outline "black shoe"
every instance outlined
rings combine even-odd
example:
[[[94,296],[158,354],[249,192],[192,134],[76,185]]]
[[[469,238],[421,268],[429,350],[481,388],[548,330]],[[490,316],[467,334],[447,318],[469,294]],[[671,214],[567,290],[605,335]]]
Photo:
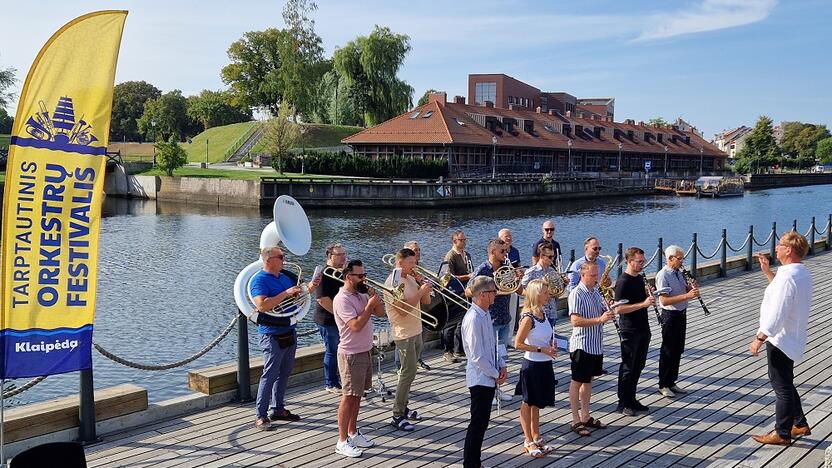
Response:
[[[602,369],[602,375],[608,375],[609,373],[610,372],[606,369]]]
[[[457,359],[467,359],[467,358],[464,352],[455,352],[454,355]]]
[[[641,402],[636,402],[636,403],[632,405],[632,409],[640,413],[649,413],[649,407],[640,403]]]
[[[622,414],[626,416],[634,416],[637,414],[636,413],[633,409],[628,407],[625,407],[620,410],[621,414]]]
[[[285,421],[296,422],[300,420],[300,416],[292,413],[289,410],[285,409],[280,413],[273,411],[269,416],[269,420],[274,421]]]
[[[419,359],[417,362],[419,367],[424,370],[426,371],[430,371],[431,369],[432,368],[423,361],[424,360]]]

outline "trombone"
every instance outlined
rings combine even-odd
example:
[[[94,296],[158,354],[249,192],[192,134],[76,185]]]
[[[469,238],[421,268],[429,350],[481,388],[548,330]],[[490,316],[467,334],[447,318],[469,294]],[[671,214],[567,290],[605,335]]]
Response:
[[[382,299],[387,306],[416,317],[428,326],[436,328],[439,324],[436,318],[422,313],[421,308],[409,304],[404,301],[404,291],[405,285],[402,283],[395,287],[389,287],[366,276],[365,281],[375,288],[384,292]],[[343,283],[346,281],[337,275],[342,271],[331,266],[327,266],[322,270],[322,274]]]
[[[467,310],[470,306],[470,302],[447,287],[454,280],[454,276],[449,273],[442,275],[438,275],[429,270],[419,265],[415,265],[415,270],[429,281],[436,287],[435,291],[437,291],[446,299],[462,309]],[[395,269],[395,255],[391,254],[385,254],[382,258],[383,262]]]

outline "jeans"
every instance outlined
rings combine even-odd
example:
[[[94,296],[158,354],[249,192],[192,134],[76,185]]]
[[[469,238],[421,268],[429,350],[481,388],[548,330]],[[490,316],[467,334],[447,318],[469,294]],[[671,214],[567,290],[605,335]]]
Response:
[[[493,325],[494,332],[497,332],[497,337],[499,344],[512,345],[514,344],[508,342],[510,333],[511,332],[510,328],[510,324],[506,324],[504,325]]]
[[[782,438],[790,439],[792,425],[803,427],[808,425],[802,409],[801,401],[793,382],[794,378],[794,362],[780,350],[770,343],[766,343],[766,347],[768,363],[768,372],[771,383],[776,395],[776,424],[775,429]]]
[[[409,398],[409,394],[412,383],[415,378],[417,369],[417,361],[420,357],[422,346],[422,337],[420,333],[414,336],[403,340],[396,340],[397,351],[400,356],[401,368],[399,375],[393,408],[393,417],[400,417],[404,415],[407,408]]]
[[[496,388],[492,387],[476,385],[469,388],[471,399],[471,418],[467,429],[464,446],[464,453],[463,468],[477,468],[481,466],[481,454],[483,439],[489,423],[492,405],[492,401],[495,395]]]
[[[621,362],[619,370],[618,388],[619,408],[633,408],[636,402],[636,398],[637,384],[645,365],[651,336],[649,330],[631,330],[621,329]]]
[[[318,325],[318,329],[325,346],[325,351],[323,359],[324,381],[326,387],[341,387],[337,358],[337,351],[340,340],[337,326],[333,325]]]
[[[661,314],[663,323],[662,328],[662,343],[660,351],[659,374],[659,388],[667,388],[676,385],[678,377],[681,357],[684,350],[686,329],[686,316],[685,311],[677,311],[662,309]]]
[[[284,399],[289,377],[293,369],[297,344],[281,349],[275,335],[260,335],[260,344],[263,350],[264,361],[263,372],[259,383],[256,401],[256,408],[257,418],[266,418],[270,407],[278,411],[284,410]]]

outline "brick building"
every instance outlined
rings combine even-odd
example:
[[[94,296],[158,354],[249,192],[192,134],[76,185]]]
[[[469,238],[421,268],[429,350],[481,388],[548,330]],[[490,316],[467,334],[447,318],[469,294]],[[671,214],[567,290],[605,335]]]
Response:
[[[642,172],[648,160],[653,172],[665,172],[665,162],[669,171],[689,174],[724,170],[727,155],[692,130],[685,132],[674,126],[667,127],[649,126],[629,120],[616,123],[606,116],[586,115],[579,117],[569,110],[562,114],[552,109],[545,113],[537,101],[535,110],[496,107],[491,99],[484,99],[484,104],[468,105],[464,97],[458,96],[448,103],[444,92],[430,95],[428,103],[342,140],[353,148],[355,154],[378,158],[395,155],[448,160],[451,175],[458,176],[491,174],[492,169],[499,173],[593,172],[618,171],[619,159],[622,172]],[[510,91],[515,98],[535,99],[530,95],[523,95],[522,88],[512,88],[514,83],[502,83],[502,95],[507,103]],[[492,89],[480,89],[491,98]]]

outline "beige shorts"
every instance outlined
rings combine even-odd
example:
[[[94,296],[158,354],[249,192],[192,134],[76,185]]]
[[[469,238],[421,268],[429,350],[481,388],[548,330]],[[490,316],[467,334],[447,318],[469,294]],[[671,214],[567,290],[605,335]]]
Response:
[[[337,354],[338,365],[342,388],[343,395],[348,396],[362,397],[365,391],[369,389],[372,385],[372,363],[370,351],[356,354],[344,354],[339,351]]]

